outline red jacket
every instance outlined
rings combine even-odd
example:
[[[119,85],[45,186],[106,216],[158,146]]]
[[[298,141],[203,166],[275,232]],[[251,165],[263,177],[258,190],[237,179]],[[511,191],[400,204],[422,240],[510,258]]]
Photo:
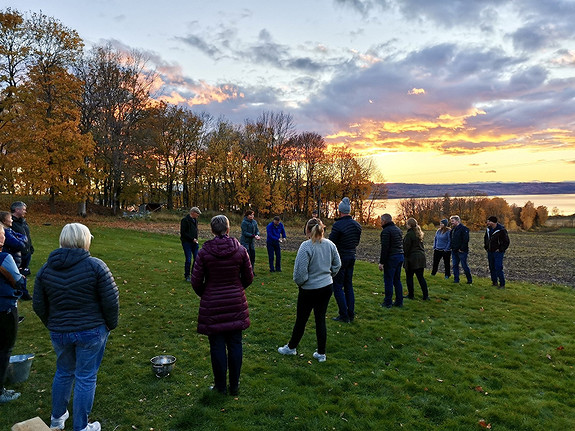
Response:
[[[199,311],[197,331],[202,334],[211,335],[223,332],[247,329],[250,325],[248,305],[244,289],[249,286],[253,280],[252,268],[247,251],[237,240],[226,235],[222,235],[205,242],[199,252],[193,267],[191,282],[195,292],[201,297]]]

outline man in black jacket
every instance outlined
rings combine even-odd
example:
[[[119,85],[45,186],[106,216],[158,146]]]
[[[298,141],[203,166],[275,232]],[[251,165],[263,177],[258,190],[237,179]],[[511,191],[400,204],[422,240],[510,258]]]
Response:
[[[29,266],[34,249],[30,234],[30,230],[25,218],[27,211],[27,207],[25,203],[21,201],[16,201],[11,204],[12,222],[12,228],[14,231],[26,236],[27,240],[27,248],[21,254],[22,260],[19,269],[22,275],[29,276],[30,272]]]
[[[340,256],[342,265],[339,271],[333,279],[333,291],[339,310],[339,315],[333,318],[333,320],[345,322],[347,323],[354,320],[355,314],[355,301],[352,280],[353,282],[353,274],[356,257],[356,249],[360,241],[362,229],[359,223],[351,218],[351,206],[349,198],[344,197],[339,205],[340,218],[333,225],[329,238],[336,246]]]
[[[192,263],[192,256],[194,263],[199,250],[198,235],[198,217],[202,212],[196,207],[192,207],[187,215],[181,220],[180,233],[180,237],[185,256],[185,272],[184,276],[186,281],[191,281],[190,274]]]
[[[502,289],[505,288],[505,279],[503,269],[503,260],[504,254],[510,243],[508,233],[504,226],[499,223],[497,217],[491,215],[486,222],[487,226],[484,238],[484,247],[487,252],[488,262],[490,274],[493,286],[497,286]]]
[[[470,270],[467,263],[469,248],[469,229],[461,223],[461,219],[458,215],[450,216],[450,220],[453,227],[450,233],[451,237],[452,262],[454,281],[454,283],[459,283],[459,276],[460,272],[459,267],[460,262],[467,279],[467,284],[472,284],[472,278]]]
[[[400,307],[403,305],[403,289],[400,277],[402,265],[404,261],[403,242],[403,235],[401,229],[394,224],[390,214],[385,214],[381,215],[382,231],[380,236],[381,240],[381,252],[380,257],[379,270],[383,271],[385,295],[382,306],[391,309],[392,305]],[[394,288],[395,290],[395,302],[392,303]]]

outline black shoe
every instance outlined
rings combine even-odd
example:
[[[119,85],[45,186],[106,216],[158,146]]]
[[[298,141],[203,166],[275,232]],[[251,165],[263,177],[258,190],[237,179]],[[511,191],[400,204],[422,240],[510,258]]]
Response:
[[[216,387],[212,385],[212,386],[209,387],[210,391],[216,391],[221,394],[224,395],[228,394],[226,389],[221,390],[216,388]]]
[[[384,308],[392,308],[392,304],[388,304],[382,303],[380,305]]]
[[[233,396],[238,396],[239,394],[239,387],[232,388],[230,385],[229,390],[229,394]]]
[[[410,295],[407,296],[403,298],[406,298],[412,300],[414,299],[414,296]]]
[[[472,283],[471,279],[470,281],[469,279],[466,283],[466,284],[471,285]]]
[[[502,285],[497,288],[499,289],[505,289],[505,285]]]
[[[276,269],[276,272],[282,272],[282,270],[280,269]]]
[[[18,323],[21,323],[25,318],[25,316],[20,315],[18,318]]]
[[[497,287],[498,287],[498,283],[496,282],[492,282],[492,286]]]
[[[403,303],[394,302],[393,305],[395,307],[403,307]]]
[[[277,272],[273,269],[268,270],[271,272]]]
[[[20,298],[20,299],[24,301],[28,301],[32,300],[32,296],[28,293],[30,292],[25,291]]]
[[[337,316],[332,318],[332,320],[337,321],[343,322],[345,323],[349,323],[349,319],[343,317],[339,315]]]
[[[430,301],[430,299],[428,295],[427,297],[423,297],[422,300],[425,301]]]

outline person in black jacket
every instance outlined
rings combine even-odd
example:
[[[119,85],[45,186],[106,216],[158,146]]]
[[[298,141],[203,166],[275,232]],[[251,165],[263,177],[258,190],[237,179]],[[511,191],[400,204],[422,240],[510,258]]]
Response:
[[[34,251],[29,227],[25,218],[27,211],[27,207],[25,203],[21,201],[16,201],[11,204],[12,220],[12,224],[11,228],[18,233],[26,236],[27,240],[27,248],[21,253],[21,262],[19,265],[19,269],[22,275],[28,276],[31,273],[29,267],[32,255]]]
[[[453,227],[450,233],[451,237],[452,262],[454,281],[454,283],[459,283],[459,276],[460,274],[459,267],[460,262],[467,279],[467,284],[472,284],[472,278],[470,270],[467,263],[469,248],[469,229],[461,223],[461,219],[458,215],[450,216],[450,221]]]
[[[403,287],[401,281],[401,270],[404,259],[403,241],[402,239],[403,235],[401,229],[394,224],[390,214],[384,214],[381,216],[382,230],[380,237],[381,241],[381,252],[380,257],[379,270],[383,271],[385,295],[384,301],[381,305],[386,308],[390,308],[394,305],[399,307],[403,306]],[[395,302],[392,303],[394,288],[395,290]]]
[[[78,223],[64,225],[60,237],[60,247],[52,252],[36,276],[33,298],[33,309],[50,332],[51,341],[57,356],[56,369],[52,387],[52,405],[51,428],[63,429],[69,414],[67,408],[74,385],[73,416],[73,430],[98,431],[102,428],[98,422],[88,423],[88,417],[93,406],[98,369],[102,360],[109,332],[117,326],[119,311],[119,295],[117,286],[109,269],[103,261],[90,255],[89,251],[92,235],[87,227]]]
[[[504,226],[499,223],[497,217],[491,215],[486,222],[487,226],[484,238],[484,247],[487,252],[488,262],[492,285],[502,289],[505,288],[505,280],[503,268],[503,262],[504,254],[510,243],[508,233]]]
[[[184,276],[185,280],[189,282],[192,263],[192,256],[195,263],[199,248],[198,237],[198,217],[201,213],[200,209],[196,207],[192,207],[189,212],[189,214],[182,218],[180,226],[180,238],[184,252],[185,258],[185,267]]]
[[[329,238],[336,246],[341,259],[341,268],[333,280],[333,290],[334,296],[338,305],[339,313],[333,320],[345,322],[347,323],[353,321],[355,316],[355,300],[353,286],[353,274],[356,257],[356,249],[360,241],[362,230],[360,224],[351,217],[351,205],[348,197],[344,197],[339,205],[340,218],[333,225]]]

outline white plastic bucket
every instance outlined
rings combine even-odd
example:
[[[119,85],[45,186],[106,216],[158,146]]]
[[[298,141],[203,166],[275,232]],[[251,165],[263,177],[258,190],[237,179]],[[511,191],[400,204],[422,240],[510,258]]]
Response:
[[[20,383],[26,381],[28,378],[30,373],[32,362],[35,356],[34,354],[26,354],[22,355],[15,355],[10,357],[10,359],[7,371],[6,379],[8,383]]]

